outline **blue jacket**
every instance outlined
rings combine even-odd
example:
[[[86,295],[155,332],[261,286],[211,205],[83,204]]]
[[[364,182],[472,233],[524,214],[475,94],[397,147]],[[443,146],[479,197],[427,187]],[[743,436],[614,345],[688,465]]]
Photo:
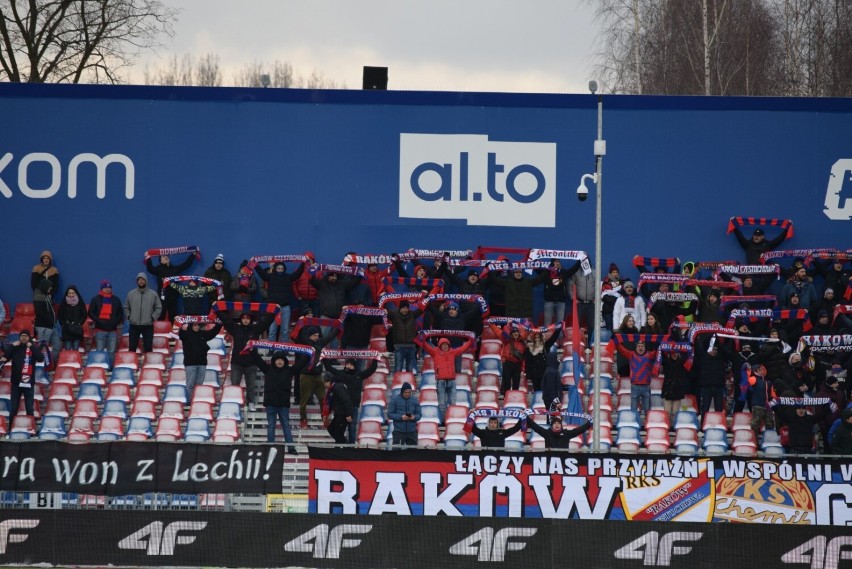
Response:
[[[394,422],[393,427],[395,431],[403,433],[411,433],[416,432],[416,422],[420,420],[421,416],[421,409],[419,401],[413,394],[407,399],[403,398],[401,393],[392,397],[388,409],[388,418]],[[413,414],[415,419],[414,421],[402,421],[402,415]]]

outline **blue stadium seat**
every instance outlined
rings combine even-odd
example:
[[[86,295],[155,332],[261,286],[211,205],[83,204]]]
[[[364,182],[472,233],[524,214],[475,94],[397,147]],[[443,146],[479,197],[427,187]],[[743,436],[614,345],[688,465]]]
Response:
[[[38,434],[38,438],[42,440],[57,440],[65,438],[67,433],[66,434],[65,422],[63,418],[58,416],[50,415],[42,418],[42,422]]]

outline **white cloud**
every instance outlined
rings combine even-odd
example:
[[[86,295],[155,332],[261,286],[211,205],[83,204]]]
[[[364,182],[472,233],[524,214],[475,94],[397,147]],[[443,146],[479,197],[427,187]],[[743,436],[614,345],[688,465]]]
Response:
[[[363,65],[388,66],[390,89],[413,90],[537,92],[584,92],[589,76],[595,30],[590,7],[578,0],[542,0],[530,3],[511,0],[443,0],[400,2],[381,0],[298,2],[275,0],[251,0],[234,9],[234,3],[223,0],[173,0],[170,4],[182,10],[173,42],[156,56],[147,56],[130,74],[131,82],[140,82],[145,63],[152,67],[175,54],[191,53],[195,57],[208,53],[218,54],[227,84],[238,68],[255,61],[291,63],[298,75],[306,76],[315,71],[347,88],[360,88]]]

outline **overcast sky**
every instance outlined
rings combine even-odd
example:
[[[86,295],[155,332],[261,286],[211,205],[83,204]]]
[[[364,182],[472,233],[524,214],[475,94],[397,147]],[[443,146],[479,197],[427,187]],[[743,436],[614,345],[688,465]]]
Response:
[[[144,65],[155,68],[173,55],[218,53],[225,84],[233,84],[234,70],[249,62],[291,62],[297,75],[306,76],[315,71],[342,86],[360,89],[363,65],[389,67],[389,90],[418,90],[586,93],[597,31],[591,7],[581,0],[537,0],[525,3],[519,0],[313,0],[297,2],[289,0],[163,0],[181,10],[174,37],[157,55],[147,57],[128,75],[131,82],[142,83]]]

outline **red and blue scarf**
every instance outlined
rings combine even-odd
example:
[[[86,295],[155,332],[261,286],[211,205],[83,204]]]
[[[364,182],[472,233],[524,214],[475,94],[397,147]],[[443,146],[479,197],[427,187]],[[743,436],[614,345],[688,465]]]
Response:
[[[793,224],[791,220],[787,219],[780,219],[761,217],[749,217],[737,216],[730,218],[727,230],[727,234],[733,233],[735,227],[752,226],[765,226],[780,227],[787,231],[788,238],[793,236]]]
[[[201,254],[199,246],[191,245],[193,246],[183,246],[163,248],[158,248],[150,249],[145,252],[143,262],[147,262],[150,258],[158,256],[179,254],[186,253],[193,253],[197,260],[201,261]]]

